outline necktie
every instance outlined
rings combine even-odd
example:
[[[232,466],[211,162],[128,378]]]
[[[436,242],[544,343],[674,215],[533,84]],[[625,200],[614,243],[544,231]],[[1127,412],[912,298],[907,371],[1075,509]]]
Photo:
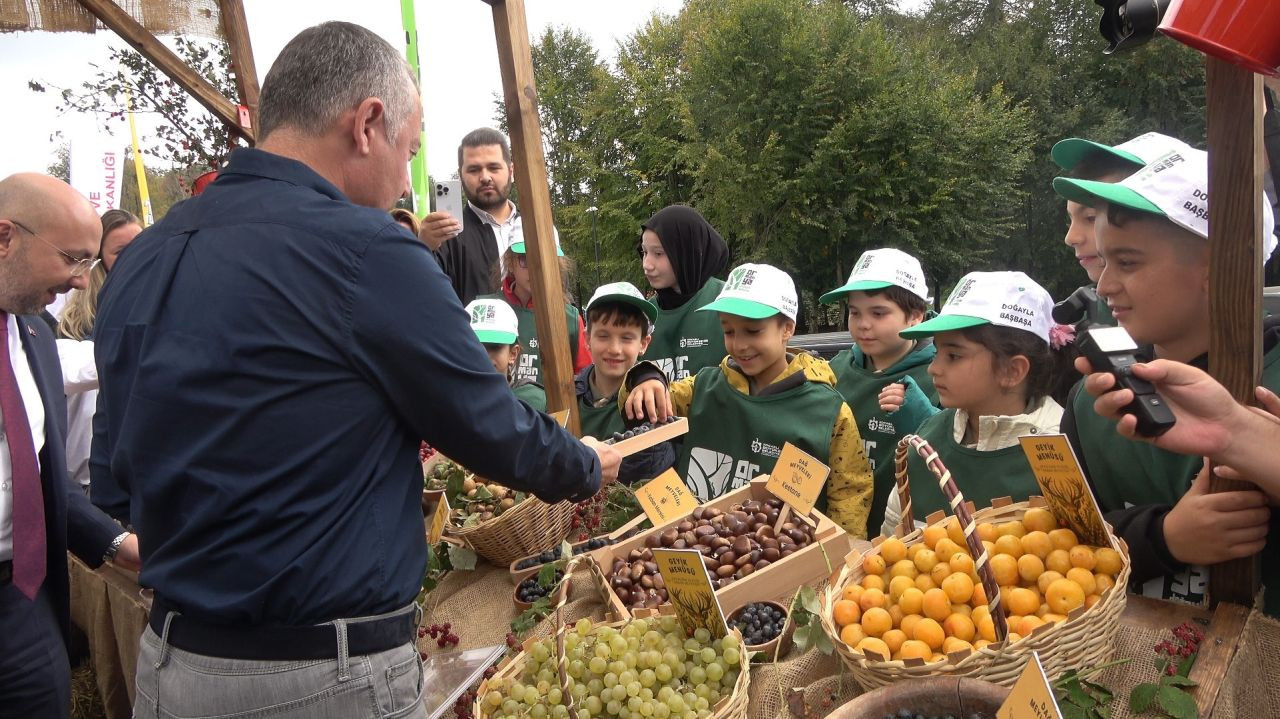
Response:
[[[43,496],[36,454],[27,416],[9,352],[9,333],[8,314],[0,311],[0,411],[3,415],[11,468],[12,503],[13,585],[30,599],[34,598],[46,575],[47,555]]]

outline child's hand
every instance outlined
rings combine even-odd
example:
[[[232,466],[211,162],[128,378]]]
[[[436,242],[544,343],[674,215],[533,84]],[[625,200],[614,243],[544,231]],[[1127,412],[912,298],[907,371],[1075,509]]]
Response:
[[[904,403],[906,390],[905,385],[900,382],[893,382],[884,388],[880,394],[878,400],[882,411],[890,413],[896,412]]]
[[[642,382],[632,389],[626,401],[625,415],[627,419],[646,419],[651,422],[656,422],[664,420],[673,414],[671,407],[670,397],[666,387],[662,381],[657,379],[651,379]]]
[[[1250,556],[1262,550],[1266,543],[1270,511],[1267,505],[1267,498],[1262,492],[1251,490],[1209,493],[1209,477],[1207,468],[1199,473],[1189,490],[1166,516],[1163,523],[1165,540],[1171,554],[1178,560],[1187,564],[1208,565]]]

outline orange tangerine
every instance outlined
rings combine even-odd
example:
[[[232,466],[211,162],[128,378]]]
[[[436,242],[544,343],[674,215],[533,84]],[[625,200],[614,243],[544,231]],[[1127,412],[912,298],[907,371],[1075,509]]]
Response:
[[[953,603],[966,603],[972,598],[975,586],[968,574],[954,573],[946,577],[939,585]]]
[[[898,600],[898,606],[901,607],[905,614],[917,614],[921,613],[923,605],[924,593],[914,585],[904,591]]]
[[[891,578],[889,586],[889,591],[890,603],[894,603],[898,601],[903,592],[908,588],[915,588],[914,578],[901,576]]]
[[[990,618],[990,613],[988,605],[981,605],[973,608],[970,615],[971,619],[976,623],[983,618]]]
[[[1073,531],[1065,528],[1061,528],[1048,532],[1050,538],[1054,545],[1054,549],[1069,550],[1073,547],[1078,545],[1079,541]]]
[[[894,627],[898,627],[905,615],[900,606],[893,605],[888,608]]]
[[[947,530],[947,536],[958,548],[962,548],[966,546],[966,541],[964,529],[958,519],[953,517],[948,520],[946,524]]]
[[[990,640],[982,639],[978,639],[973,642],[973,646],[975,650],[980,650],[985,647],[991,644]]]
[[[861,582],[862,586],[867,589],[876,589],[883,591],[887,586],[882,576],[878,575],[865,575]]]
[[[940,561],[947,561],[955,554],[963,551],[963,544],[958,544],[948,537],[940,539],[934,549],[935,554],[939,557]]]
[[[893,629],[886,632],[881,638],[887,646],[891,653],[896,654],[900,651],[902,645],[908,638],[904,631],[897,629]]]
[[[949,655],[958,652],[973,650],[973,645],[968,641],[957,637],[949,636],[944,640],[943,649],[943,653]]]
[[[894,537],[890,537],[880,544],[880,554],[884,559],[887,565],[891,565],[907,557],[907,548],[900,538]]]
[[[951,612],[951,602],[946,592],[939,588],[934,588],[924,593],[923,608],[924,615],[939,622],[946,618]]]
[[[1018,539],[1027,533],[1027,528],[1019,521],[1010,521],[997,526],[998,533],[1002,536],[1012,536]]]
[[[1090,594],[1097,594],[1096,582],[1092,573],[1087,569],[1075,567],[1066,572],[1065,578],[1079,584],[1086,596]]]
[[[929,575],[925,574],[921,574],[916,579],[916,587],[923,592],[925,592],[937,586]]]
[[[930,549],[925,549],[918,552],[914,559],[914,563],[918,570],[923,573],[929,573],[938,564],[938,558],[935,552]]]
[[[889,569],[889,575],[892,577],[907,577],[913,580],[919,574],[919,570],[911,560],[905,558],[894,563]]]
[[[1020,538],[1012,535],[1003,535],[995,541],[995,550],[997,554],[1006,554],[1016,559],[1024,553]]]
[[[872,608],[878,607],[882,608],[887,606],[888,602],[884,592],[879,589],[871,588],[864,591],[859,601],[859,605],[864,612]]]
[[[900,621],[898,628],[904,632],[909,637],[913,636],[914,627],[923,617],[918,614],[908,614]]]
[[[975,582],[974,589],[970,602],[975,608],[980,607],[984,607],[988,605],[988,599],[986,595],[985,588],[980,582]]]
[[[840,632],[840,638],[842,642],[851,647],[855,646],[867,636],[859,623],[853,623],[843,627]]]
[[[1086,569],[1092,572],[1097,563],[1096,557],[1092,549],[1087,546],[1079,545],[1069,549],[1069,556],[1072,566]]]
[[[1047,624],[1055,624],[1061,622],[1066,621],[1066,616],[1059,614],[1050,612],[1050,613],[1044,615],[1040,618]]]
[[[997,584],[1003,586],[1016,584],[1020,578],[1018,567],[1017,559],[1007,554],[997,554],[991,557],[990,566],[995,576]]]
[[[860,585],[854,584],[844,587],[842,594],[842,598],[847,600],[858,601],[865,589]]]
[[[884,558],[878,554],[869,554],[864,557],[862,567],[865,575],[881,575],[885,572],[886,566],[886,562]]]
[[[918,640],[910,639],[903,642],[900,649],[900,654],[903,659],[916,659],[929,660],[932,655],[932,649],[924,642]]]
[[[975,570],[975,564],[973,559],[966,553],[962,552],[958,552],[949,557],[948,564],[952,572],[956,572],[966,574],[973,574]]]
[[[1085,597],[1085,607],[1090,608],[1097,604],[1101,599],[1100,595],[1092,594]]]
[[[959,614],[952,614],[946,618],[942,626],[948,636],[960,639],[969,642],[975,638],[976,634],[976,626],[970,617]]]
[[[859,642],[854,648],[854,650],[867,655],[870,660],[874,658],[868,655],[877,655],[882,660],[888,660],[892,654],[885,642],[878,638],[874,637],[866,637]]]
[[[1025,554],[1018,558],[1018,567],[1019,575],[1024,583],[1030,584],[1034,584],[1045,569],[1043,561],[1040,557],[1034,554]]]
[[[926,526],[922,533],[923,543],[932,551],[936,546],[938,541],[947,536],[947,530],[943,525],[939,524]]]
[[[1119,574],[1123,566],[1123,559],[1119,552],[1113,549],[1106,547],[1097,549],[1094,553],[1096,561],[1094,570],[1096,574],[1108,575],[1113,578]]]
[[[1053,549],[1053,543],[1045,532],[1037,530],[1030,532],[1021,538],[1020,541],[1024,554],[1032,554],[1043,560]]]
[[[1110,575],[1098,573],[1094,575],[1096,586],[1096,593],[1100,595],[1115,585],[1115,581]]]
[[[978,618],[975,623],[977,634],[981,639],[990,642],[996,641],[996,635],[994,621],[989,615]]]
[[[1012,644],[1020,640],[1021,640],[1022,636],[1019,632],[1010,631],[1006,639],[1007,643]]]
[[[990,523],[984,522],[977,525],[976,531],[979,539],[985,542],[994,542],[999,535],[994,525]]]
[[[930,573],[931,578],[937,586],[941,587],[944,580],[952,573],[948,562],[939,562]]]
[[[1016,631],[1024,636],[1028,636],[1032,634],[1035,629],[1045,623],[1041,618],[1033,615],[1021,617],[1018,622]]]
[[[1043,618],[1045,615],[1049,614],[1051,610],[1049,606],[1046,602],[1042,602],[1042,603],[1035,613],[1035,616]]]
[[[973,608],[967,604],[952,604],[952,614],[958,614],[966,616],[971,616]]]
[[[1072,610],[1084,604],[1086,595],[1080,584],[1070,579],[1063,578],[1057,580],[1050,584],[1046,592],[1046,601],[1054,614],[1066,615]]]
[[[858,603],[848,600],[842,600],[835,602],[832,612],[832,616],[833,620],[838,626],[842,627],[859,621],[862,615],[862,610]]]
[[[940,649],[945,638],[945,633],[941,625],[935,620],[931,618],[924,618],[915,624],[913,631],[913,639],[924,642],[930,649],[936,650]]]
[[[1037,589],[1043,594],[1047,594],[1048,588],[1054,581],[1064,578],[1061,573],[1051,570],[1047,570],[1042,573],[1037,580]]]
[[[929,548],[922,542],[918,542],[908,546],[907,558],[914,561],[915,558],[919,552]]]
[[[1045,565],[1048,570],[1057,572],[1065,576],[1066,572],[1072,568],[1068,551],[1061,549],[1055,549],[1049,553],[1045,560]]]
[[[982,540],[984,550],[989,557],[995,553],[995,549],[994,540]]]
[[[1032,508],[1027,510],[1022,519],[1022,523],[1030,531],[1048,532],[1058,528],[1058,523],[1052,512],[1045,508]]]
[[[873,607],[864,612],[861,619],[861,624],[864,632],[867,636],[874,637],[878,637],[893,628],[893,621],[891,616],[886,609],[879,607]]]
[[[1034,615],[1041,603],[1038,593],[1034,590],[1021,587],[1014,587],[1004,593],[1004,605],[1010,614],[1019,616]]]

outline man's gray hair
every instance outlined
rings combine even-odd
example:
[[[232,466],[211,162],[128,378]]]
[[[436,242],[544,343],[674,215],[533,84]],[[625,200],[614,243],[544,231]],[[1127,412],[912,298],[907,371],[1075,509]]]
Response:
[[[310,135],[322,135],[343,112],[353,109],[370,96],[380,98],[384,104],[387,133],[392,141],[419,101],[416,82],[404,56],[386,41],[366,28],[350,23],[334,21],[311,27],[298,34],[283,49],[271,67],[261,88],[258,120],[260,141],[278,128],[290,126]]]

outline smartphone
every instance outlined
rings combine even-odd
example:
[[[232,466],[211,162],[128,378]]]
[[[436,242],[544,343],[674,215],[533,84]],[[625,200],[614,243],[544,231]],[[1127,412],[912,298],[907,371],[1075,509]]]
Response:
[[[447,212],[459,222],[463,220],[464,197],[460,179],[434,182],[433,211],[442,211]]]

